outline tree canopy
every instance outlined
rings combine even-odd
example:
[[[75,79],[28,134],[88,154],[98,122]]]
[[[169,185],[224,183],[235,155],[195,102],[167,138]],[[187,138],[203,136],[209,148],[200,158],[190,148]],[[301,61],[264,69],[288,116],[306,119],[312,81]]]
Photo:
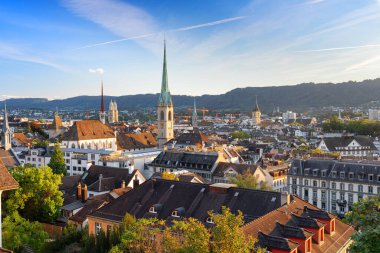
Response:
[[[246,170],[243,174],[239,174],[235,177],[230,178],[230,182],[237,185],[237,187],[249,189],[255,189],[268,190],[272,190],[272,188],[266,183],[268,182],[260,182],[257,177],[257,176],[253,174],[251,170],[249,169],[250,170]]]
[[[20,166],[12,169],[9,171],[19,184],[19,188],[9,193],[9,197],[5,203],[5,210],[8,215],[14,212],[19,212],[22,217],[36,221],[51,222],[55,221],[59,215],[59,209],[63,203],[62,192],[58,190],[61,183],[61,176],[53,174],[51,168],[47,167],[33,168],[35,167],[24,167]]]
[[[242,140],[249,139],[251,137],[250,134],[247,133],[243,131],[236,131],[232,133],[231,136],[233,139],[237,139]]]
[[[12,250],[16,252],[22,252],[22,246],[27,245],[30,247],[36,252],[43,252],[41,251],[46,239],[48,238],[48,234],[44,230],[41,224],[37,222],[31,222],[21,217],[16,211],[5,217],[3,224],[3,237],[4,247],[8,249]]]
[[[50,161],[48,165],[52,170],[54,174],[59,174],[64,176],[67,174],[67,170],[65,162],[63,153],[60,149],[60,144],[58,143],[56,143],[53,151],[51,155],[51,157]]]
[[[363,253],[380,252],[380,196],[379,194],[376,196],[368,197],[361,200],[353,205],[352,209],[353,210],[346,214],[346,221],[354,226],[354,227],[357,232],[353,237],[353,243],[350,248],[350,252],[359,253]]]

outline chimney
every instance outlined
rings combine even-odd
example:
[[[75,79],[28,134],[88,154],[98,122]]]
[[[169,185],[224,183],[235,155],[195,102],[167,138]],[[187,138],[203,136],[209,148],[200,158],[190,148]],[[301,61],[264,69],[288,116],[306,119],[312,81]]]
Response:
[[[84,186],[82,189],[82,202],[86,202],[88,197],[87,185],[85,183]]]
[[[125,188],[125,180],[122,180],[121,188]]]
[[[289,205],[291,202],[290,194],[288,192],[284,192],[282,193],[281,194],[281,205]]]
[[[76,196],[77,200],[81,199],[82,193],[82,189],[81,184],[79,181],[77,187]]]
[[[135,179],[133,181],[133,188],[137,188],[139,185],[139,180],[137,175],[135,175]]]
[[[100,193],[101,189],[103,175],[101,174],[99,174],[99,189],[98,189]]]

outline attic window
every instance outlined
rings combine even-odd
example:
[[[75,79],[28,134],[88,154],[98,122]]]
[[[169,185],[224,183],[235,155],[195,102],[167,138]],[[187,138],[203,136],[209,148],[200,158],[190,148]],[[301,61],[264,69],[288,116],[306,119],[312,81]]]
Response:
[[[172,217],[181,217],[178,215],[178,211],[176,210],[172,211],[172,215],[171,213]]]
[[[213,219],[212,221],[212,217],[207,217],[206,222],[210,224],[214,224]]]
[[[158,212],[156,211],[154,206],[151,206],[149,210],[150,213],[152,213],[156,214]]]

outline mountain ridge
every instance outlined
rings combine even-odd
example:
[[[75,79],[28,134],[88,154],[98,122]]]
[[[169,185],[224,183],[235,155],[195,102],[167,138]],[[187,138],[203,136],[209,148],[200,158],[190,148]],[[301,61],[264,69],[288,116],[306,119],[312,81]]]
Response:
[[[255,87],[235,88],[223,94],[215,95],[208,95],[196,96],[197,108],[205,107],[212,110],[225,110],[247,112],[253,110],[256,95],[258,96],[259,106],[264,112],[268,112],[272,111],[274,107],[278,106],[282,109],[286,109],[298,110],[308,108],[316,108],[326,106],[358,106],[373,101],[380,100],[380,78],[371,80],[355,81],[351,81],[340,83],[303,83],[295,85],[260,87]],[[83,95],[64,99],[49,100],[46,98],[12,98],[7,100],[7,106],[14,108],[24,108],[47,109],[57,108],[68,110],[72,109],[83,110],[97,110],[100,105],[100,96],[94,96]],[[159,94],[147,93],[149,94],[143,94],[116,96],[104,96],[107,107],[111,98],[117,101],[119,110],[130,110],[142,108],[151,108],[156,106]],[[172,95],[174,105],[178,109],[184,109],[192,106],[194,97],[185,95]],[[4,106],[4,101],[0,101],[0,106]]]

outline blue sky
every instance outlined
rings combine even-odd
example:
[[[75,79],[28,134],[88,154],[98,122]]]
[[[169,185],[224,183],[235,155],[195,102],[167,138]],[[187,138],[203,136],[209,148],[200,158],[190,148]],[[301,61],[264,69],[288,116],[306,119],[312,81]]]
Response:
[[[81,95],[99,95],[100,80],[103,75],[106,95],[121,95],[159,92],[162,67],[162,52],[164,33],[167,41],[169,86],[173,94],[199,95],[204,94],[219,94],[238,87],[257,86],[288,85],[306,82],[336,82],[368,79],[380,77],[380,1],[372,0],[172,0],[61,0],[57,1],[1,0],[0,8],[0,98],[13,97],[34,97],[63,98]]]

